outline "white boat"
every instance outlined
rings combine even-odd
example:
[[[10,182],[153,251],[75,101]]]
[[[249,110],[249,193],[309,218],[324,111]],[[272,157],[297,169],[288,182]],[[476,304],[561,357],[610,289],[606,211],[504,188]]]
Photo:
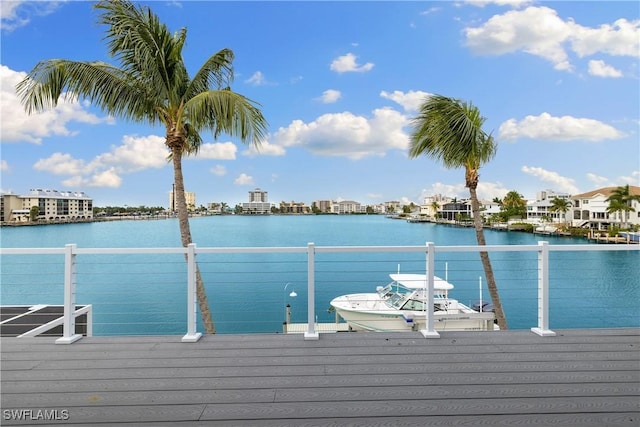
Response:
[[[640,232],[619,232],[618,234],[629,242],[633,242],[636,243],[640,242]]]
[[[337,297],[330,302],[331,306],[341,318],[347,322],[352,330],[379,331],[383,332],[396,331],[412,331],[426,329],[427,315],[427,276],[423,274],[399,274],[390,274],[392,282],[385,286],[378,286],[375,293],[350,294]],[[477,311],[448,296],[449,291],[455,286],[439,277],[434,277],[434,329],[441,331],[497,330],[494,313],[490,311]],[[481,302],[478,307],[487,306]]]
[[[555,234],[558,232],[558,228],[554,226],[550,225],[540,225],[534,229],[534,233],[539,234],[550,235]]]

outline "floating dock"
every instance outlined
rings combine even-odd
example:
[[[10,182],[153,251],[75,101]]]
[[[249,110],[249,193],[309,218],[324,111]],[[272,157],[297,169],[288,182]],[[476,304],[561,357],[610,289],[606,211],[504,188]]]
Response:
[[[0,306],[0,336],[5,337],[25,337],[44,336],[61,337],[63,333],[64,306],[60,305],[7,305]],[[87,322],[87,316],[90,316],[91,306],[77,305],[75,313],[76,315],[75,323],[76,329],[76,334],[81,334],[87,336],[91,336],[91,324]]]

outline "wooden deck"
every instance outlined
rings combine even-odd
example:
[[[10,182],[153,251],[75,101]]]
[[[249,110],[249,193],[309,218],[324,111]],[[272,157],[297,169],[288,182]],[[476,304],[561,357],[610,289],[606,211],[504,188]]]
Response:
[[[1,344],[1,425],[114,425],[157,426],[161,425],[192,426],[488,426],[513,425],[601,427],[605,426],[640,426],[640,328],[600,330],[556,330],[556,337],[540,337],[528,331],[441,333],[441,339],[425,339],[418,333],[323,333],[318,341],[304,341],[300,335],[210,335],[195,343],[180,343],[180,337],[90,337],[71,345],[54,345],[52,338],[3,338]]]

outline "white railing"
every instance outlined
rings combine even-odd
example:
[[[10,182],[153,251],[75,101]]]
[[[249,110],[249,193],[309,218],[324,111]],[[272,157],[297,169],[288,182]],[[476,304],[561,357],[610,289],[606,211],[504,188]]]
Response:
[[[71,344],[82,337],[75,333],[76,287],[77,255],[110,255],[174,254],[182,258],[182,265],[186,257],[186,277],[181,280],[186,283],[186,333],[182,338],[182,342],[197,342],[202,334],[197,332],[196,261],[198,255],[213,254],[294,254],[306,255],[307,328],[303,335],[305,340],[315,340],[319,338],[319,333],[316,327],[317,318],[316,299],[316,255],[334,253],[412,253],[423,256],[423,271],[427,273],[428,295],[433,298],[435,263],[439,255],[444,253],[481,252],[532,252],[537,254],[537,325],[530,330],[541,336],[552,336],[556,334],[549,328],[549,253],[555,251],[640,251],[640,245],[628,244],[598,245],[551,245],[544,241],[534,245],[443,246],[438,246],[430,241],[423,246],[317,246],[312,242],[303,247],[197,247],[194,243],[185,248],[79,248],[74,244],[67,245],[63,248],[0,248],[0,255],[34,255],[55,254],[64,256],[64,303],[63,336],[55,341],[59,344]],[[429,300],[426,326],[420,333],[427,338],[436,338],[441,335],[434,329],[433,302]]]

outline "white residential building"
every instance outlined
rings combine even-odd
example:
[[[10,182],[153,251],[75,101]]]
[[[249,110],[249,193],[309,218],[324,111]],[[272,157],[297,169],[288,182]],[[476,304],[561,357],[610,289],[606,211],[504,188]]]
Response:
[[[609,202],[606,199],[619,187],[605,187],[599,189],[584,193],[571,196],[572,204],[572,226],[577,227],[587,227],[600,230],[606,229],[612,225],[619,225],[625,222],[632,225],[640,225],[640,202],[636,201],[631,202],[631,207],[633,210],[628,212],[628,219],[621,217],[621,212],[608,213]],[[634,186],[629,186],[630,195],[640,196],[640,187]]]
[[[359,202],[353,201],[339,201],[334,207],[334,213],[343,214],[366,213],[366,206],[361,205]]]
[[[439,212],[445,204],[450,203],[452,199],[448,197],[441,194],[437,194],[425,198],[423,203],[420,207],[420,215],[423,215],[435,218],[437,217]],[[439,206],[435,209],[435,203]]]
[[[242,203],[242,210],[244,214],[260,214],[258,215],[270,214],[271,210],[271,205],[268,201],[268,192],[264,191],[257,187],[254,191],[249,191],[249,202]]]
[[[31,189],[28,195],[3,194],[2,199],[0,219],[4,222],[26,222],[30,221],[32,208],[37,207],[37,219],[40,221],[63,221],[86,220],[93,218],[93,199],[83,192],[62,191],[46,189]]]
[[[551,208],[553,205],[553,200],[557,198],[567,200],[571,203],[571,196],[567,193],[559,193],[552,190],[546,190],[536,193],[536,201],[527,201],[527,221],[534,223],[542,223],[549,220],[552,222],[566,222],[570,221],[572,213],[571,208],[565,212],[552,211]]]

